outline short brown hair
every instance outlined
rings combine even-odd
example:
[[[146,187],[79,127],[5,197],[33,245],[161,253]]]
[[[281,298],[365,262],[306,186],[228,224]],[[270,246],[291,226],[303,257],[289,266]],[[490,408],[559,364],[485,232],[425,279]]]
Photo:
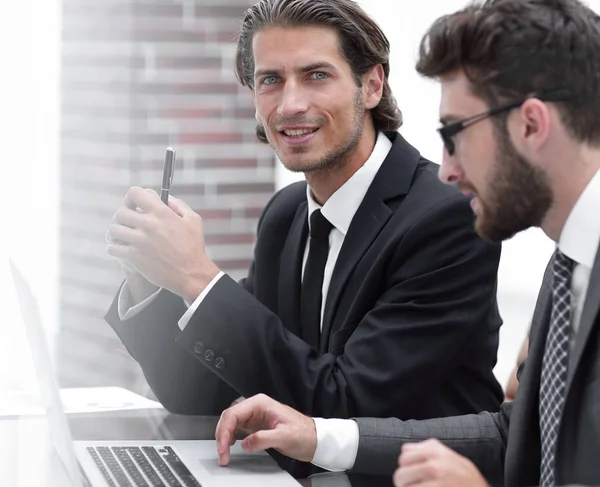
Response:
[[[439,78],[462,68],[472,85],[473,91],[491,106],[558,89],[570,90],[571,95],[568,101],[559,103],[558,108],[565,126],[576,140],[594,145],[600,144],[600,30],[600,17],[577,0],[488,0],[475,3],[453,14],[444,16],[435,21],[421,42],[420,57],[416,67],[417,71],[426,77]]]
[[[342,52],[350,66],[356,83],[360,87],[362,83],[362,76],[375,66],[381,63],[385,76],[383,92],[380,103],[370,111],[376,131],[394,132],[402,125],[402,116],[388,82],[389,72],[389,41],[375,22],[352,0],[262,0],[247,11],[241,27],[238,43],[235,64],[236,76],[242,85],[254,89],[254,61],[252,49],[252,41],[254,34],[263,28],[273,26],[291,27],[306,26],[324,26],[336,29],[340,37]],[[260,128],[256,132],[260,141],[267,142],[264,129]]]

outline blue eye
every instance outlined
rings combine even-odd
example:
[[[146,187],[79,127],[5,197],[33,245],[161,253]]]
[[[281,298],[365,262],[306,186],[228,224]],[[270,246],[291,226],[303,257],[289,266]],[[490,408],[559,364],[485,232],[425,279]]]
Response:
[[[278,81],[278,77],[276,76],[267,76],[269,77],[265,77],[262,81],[261,84],[266,85],[270,85],[275,83]]]
[[[323,80],[329,77],[328,76],[326,73],[322,72],[313,72],[311,75],[313,79],[322,80]]]

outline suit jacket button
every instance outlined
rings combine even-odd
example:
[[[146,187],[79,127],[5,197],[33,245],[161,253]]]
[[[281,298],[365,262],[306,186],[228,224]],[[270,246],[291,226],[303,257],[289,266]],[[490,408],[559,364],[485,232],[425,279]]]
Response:
[[[206,361],[211,362],[214,360],[215,356],[215,354],[213,350],[209,349],[205,351],[204,356],[204,357]]]
[[[225,364],[225,360],[221,357],[217,357],[215,361],[215,367],[219,369],[223,369]]]
[[[199,341],[195,341],[193,349],[194,353],[199,354],[199,355],[203,353],[205,348],[203,342]]]

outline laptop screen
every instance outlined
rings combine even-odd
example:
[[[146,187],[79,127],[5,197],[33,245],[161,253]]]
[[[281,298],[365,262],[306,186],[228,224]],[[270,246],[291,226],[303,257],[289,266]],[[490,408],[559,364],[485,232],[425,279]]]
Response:
[[[56,452],[74,486],[78,487],[82,486],[79,470],[79,466],[76,458],[70,433],[60,397],[59,389],[38,306],[29,284],[11,259],[10,267],[24,327],[31,352],[35,371],[38,378],[42,399],[47,415],[51,438]]]

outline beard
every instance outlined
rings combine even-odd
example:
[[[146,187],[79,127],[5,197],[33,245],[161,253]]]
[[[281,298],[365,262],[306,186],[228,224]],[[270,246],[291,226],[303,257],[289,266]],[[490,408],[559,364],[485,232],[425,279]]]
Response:
[[[553,201],[553,196],[545,173],[540,169],[535,167],[519,154],[511,143],[507,130],[503,127],[496,130],[497,145],[494,169],[489,180],[489,190],[485,201],[479,197],[481,208],[475,224],[476,232],[482,237],[492,241],[498,242],[512,238],[515,234],[528,228],[540,226]]]
[[[294,147],[292,156],[283,156],[269,136],[260,121],[257,125],[256,132],[259,138],[263,137],[271,146],[286,169],[295,172],[309,173],[323,171],[332,171],[343,166],[349,155],[353,153],[361,139],[363,134],[363,123],[365,112],[364,102],[361,91],[357,90],[353,103],[353,114],[349,132],[342,143],[326,151],[324,155],[316,159],[308,160],[301,155],[310,150],[306,147]],[[299,117],[291,117],[284,119],[280,119],[273,123],[272,132],[276,132],[276,126],[285,125],[312,125],[320,127],[324,124],[324,119],[310,119]]]

